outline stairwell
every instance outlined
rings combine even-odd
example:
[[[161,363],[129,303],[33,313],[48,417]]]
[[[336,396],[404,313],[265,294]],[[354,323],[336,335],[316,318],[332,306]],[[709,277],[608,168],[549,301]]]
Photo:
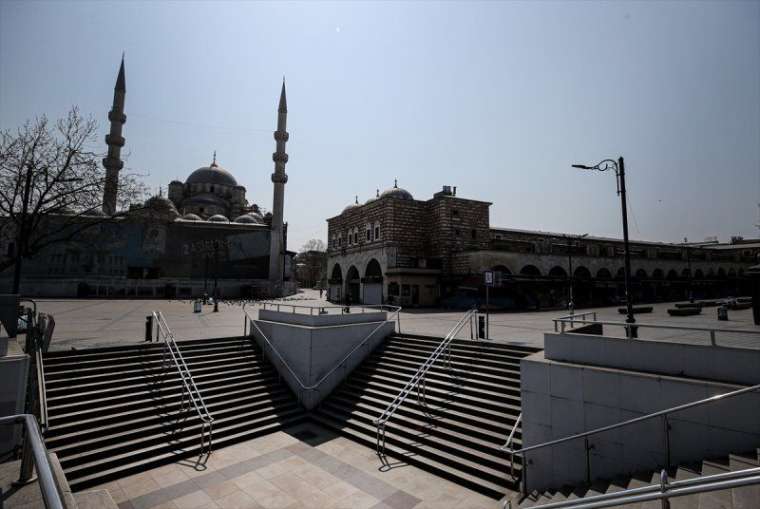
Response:
[[[44,360],[49,419],[46,443],[48,449],[57,455],[72,489],[76,491],[181,459],[199,457],[201,451],[199,418],[190,407],[183,412],[180,407],[182,388],[181,381],[173,365],[163,366],[163,343],[145,343],[137,345],[48,353]],[[176,342],[214,419],[213,444],[214,449],[269,433],[307,420],[307,415],[253,342],[241,337]]]
[[[509,455],[500,449],[520,413],[520,359],[538,350],[532,348],[478,341],[453,340],[451,362],[455,379],[441,361],[427,373],[427,397],[429,417],[415,395],[407,398],[387,425],[386,455],[424,469],[496,499],[503,497],[506,488],[517,488],[511,481]],[[348,377],[310,416],[316,422],[369,447],[376,448],[376,428],[374,422],[414,374],[422,363],[441,342],[440,338],[398,334],[391,336]],[[516,446],[521,445],[519,429],[515,437]],[[519,476],[520,465],[516,457],[515,474]]]
[[[660,485],[660,471],[638,473],[630,477],[618,478],[611,481],[597,481],[590,487],[568,487],[555,491],[535,492],[514,506],[519,508],[537,507],[542,505],[578,499],[652,485]],[[743,487],[688,495],[670,499],[670,509],[757,509],[760,505],[760,484]],[[668,477],[671,482],[705,476],[760,467],[760,449],[752,451],[680,465],[676,468],[668,469]],[[622,509],[659,509],[663,507],[661,500],[618,505],[613,506]]]

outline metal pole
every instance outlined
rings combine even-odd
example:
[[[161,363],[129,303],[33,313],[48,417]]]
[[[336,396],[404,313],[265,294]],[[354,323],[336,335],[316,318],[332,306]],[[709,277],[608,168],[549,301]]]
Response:
[[[572,242],[568,238],[568,252],[569,274],[569,299],[568,306],[569,314],[572,315],[574,314],[573,281],[572,256]]]
[[[489,306],[490,308],[489,295],[489,287],[490,286],[486,285],[486,336],[486,340],[490,339],[489,329],[490,321]]]
[[[627,314],[626,323],[633,324],[635,321],[633,310],[631,286],[631,271],[627,211],[624,160],[622,156],[618,160],[619,193],[621,198],[622,218],[623,224],[624,246],[625,285],[626,304]],[[633,338],[637,336],[635,327],[628,327],[629,337]]]
[[[692,303],[694,302],[693,289],[693,277],[691,268],[690,251],[688,245],[686,248],[687,261],[687,265],[689,273],[689,286],[688,290],[689,294],[689,302]]]

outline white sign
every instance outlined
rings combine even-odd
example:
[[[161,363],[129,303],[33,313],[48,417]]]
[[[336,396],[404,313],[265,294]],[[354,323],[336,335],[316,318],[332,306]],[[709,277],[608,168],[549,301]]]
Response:
[[[494,272],[492,271],[485,271],[484,275],[485,277],[485,285],[489,286],[493,286],[494,284]]]

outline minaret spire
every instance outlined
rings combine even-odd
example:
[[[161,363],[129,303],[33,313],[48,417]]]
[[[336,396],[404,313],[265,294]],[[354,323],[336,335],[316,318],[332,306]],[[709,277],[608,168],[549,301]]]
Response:
[[[123,53],[114,90],[114,95],[112,108],[108,115],[110,123],[110,131],[105,138],[108,149],[107,157],[102,160],[106,173],[102,209],[108,215],[112,215],[116,212],[119,172],[123,167],[123,162],[120,158],[120,152],[125,143],[125,139],[122,135],[122,128],[126,121],[126,116],[124,112],[125,96],[126,92],[124,56]]]
[[[288,155],[285,151],[287,142],[290,134],[286,131],[287,117],[287,107],[285,81],[283,79],[278,108],[278,116],[277,129],[274,133],[274,138],[276,142],[276,150],[273,154],[273,160],[275,164],[275,169],[271,177],[273,184],[273,200],[270,245],[269,279],[272,286],[272,292],[276,297],[283,294],[282,284],[283,280],[284,256],[286,248],[284,237],[283,223],[284,199],[284,187],[288,180],[288,176],[285,172],[285,166],[288,161]]]

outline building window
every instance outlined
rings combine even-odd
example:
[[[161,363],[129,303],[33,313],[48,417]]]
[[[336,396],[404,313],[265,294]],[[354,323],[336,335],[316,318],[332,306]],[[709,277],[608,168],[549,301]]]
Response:
[[[477,231],[476,229],[472,229],[471,232],[471,236],[473,240],[476,240],[477,238]]]
[[[455,235],[456,237],[460,237],[461,235],[461,233],[459,229],[455,229]]]
[[[214,193],[214,185],[211,185],[210,188],[210,192],[213,193]]]
[[[398,283],[394,282],[388,284],[388,295],[391,296],[398,296],[399,294],[399,287]]]
[[[359,234],[358,227],[356,227],[354,228],[353,238],[353,242],[354,244],[358,244],[358,232]]]
[[[369,224],[367,224],[366,227],[366,241],[368,242],[372,241],[372,226]]]
[[[374,226],[374,240],[379,240],[380,238],[380,224],[378,221]]]
[[[457,218],[459,218],[459,211],[456,209],[452,209],[451,213],[452,217]]]
[[[411,295],[411,290],[410,285],[406,284],[403,284],[401,288],[402,290],[402,296],[407,297]]]

